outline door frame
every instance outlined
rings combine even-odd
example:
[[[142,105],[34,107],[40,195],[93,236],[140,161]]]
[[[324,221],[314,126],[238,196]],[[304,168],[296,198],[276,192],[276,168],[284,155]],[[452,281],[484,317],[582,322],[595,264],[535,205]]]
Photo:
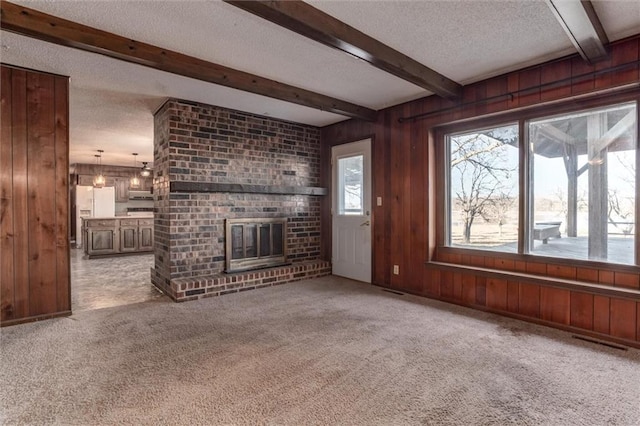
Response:
[[[374,181],[373,177],[374,153],[374,136],[370,135],[359,139],[332,145],[329,154],[330,190],[330,232],[329,232],[331,244],[329,248],[331,261],[333,267],[334,246],[336,242],[334,238],[335,216],[337,208],[337,165],[335,161],[336,155],[334,154],[335,149],[339,149],[349,145],[352,145],[364,142],[368,142],[368,150],[369,158],[368,171],[369,175],[368,180],[368,199],[369,205],[364,207],[369,209],[366,216],[370,222],[369,230],[370,246],[369,260],[370,267],[368,284],[372,284],[374,275],[374,265],[373,261],[374,247],[375,242],[373,237],[375,220],[374,219]],[[365,174],[365,183],[367,178]],[[367,170],[367,165],[364,169]]]

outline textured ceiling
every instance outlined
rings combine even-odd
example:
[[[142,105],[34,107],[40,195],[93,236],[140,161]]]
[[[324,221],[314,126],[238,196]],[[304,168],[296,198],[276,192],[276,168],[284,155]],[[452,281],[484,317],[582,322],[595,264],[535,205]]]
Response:
[[[12,0],[17,3],[57,16],[124,36],[372,108],[379,109],[431,94],[423,89],[376,69],[349,55],[328,48],[229,5],[216,1],[39,1]],[[93,162],[96,149],[105,149],[104,163],[132,165],[132,152],[140,152],[139,161],[152,161],[153,141],[153,111],[168,97],[182,98],[319,126],[342,121],[345,117],[150,69],[94,54],[54,45],[1,31],[1,60],[5,63],[71,76],[70,104],[71,162]],[[571,44],[544,1],[388,1],[311,1],[312,5],[402,52],[459,83],[464,84],[574,52]],[[640,24],[640,2],[598,1],[594,6],[611,41],[639,32]]]

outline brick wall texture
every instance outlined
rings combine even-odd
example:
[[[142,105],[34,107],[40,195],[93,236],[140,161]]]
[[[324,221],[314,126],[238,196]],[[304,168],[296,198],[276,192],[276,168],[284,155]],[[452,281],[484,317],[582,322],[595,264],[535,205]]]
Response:
[[[224,270],[225,242],[225,218],[257,218],[288,217],[288,260],[294,264],[317,265],[306,268],[318,276],[318,264],[322,263],[326,271],[328,264],[319,261],[320,251],[320,197],[304,195],[281,195],[245,193],[185,193],[169,192],[170,182],[186,181],[281,186],[320,186],[320,134],[318,128],[283,121],[213,106],[177,100],[169,100],[155,114],[154,154],[155,240],[155,264],[151,274],[154,284],[179,301],[190,282],[219,283],[214,279]],[[203,291],[202,295],[216,293]]]

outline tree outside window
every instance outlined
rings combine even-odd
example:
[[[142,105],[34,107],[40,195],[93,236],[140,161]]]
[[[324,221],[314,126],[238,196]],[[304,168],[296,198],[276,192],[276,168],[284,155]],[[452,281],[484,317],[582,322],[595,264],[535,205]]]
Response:
[[[477,248],[515,251],[517,247],[518,213],[518,129],[516,124],[495,128],[448,136],[449,160],[449,212],[450,244],[454,246],[469,246]]]

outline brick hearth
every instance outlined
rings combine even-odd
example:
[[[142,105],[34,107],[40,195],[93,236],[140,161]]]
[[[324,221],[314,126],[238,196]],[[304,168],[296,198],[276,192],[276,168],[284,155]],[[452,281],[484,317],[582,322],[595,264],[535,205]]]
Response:
[[[320,179],[320,152],[319,129],[312,127],[203,104],[169,99],[155,114],[154,166],[156,177],[154,185],[155,209],[155,258],[151,282],[176,301],[190,300],[202,297],[218,295],[329,274],[331,269],[328,262],[320,260],[320,197],[327,195],[326,188],[318,188]],[[228,275],[223,274],[225,255],[225,219],[248,217],[286,217],[288,221],[288,260],[292,265],[279,268]]]

